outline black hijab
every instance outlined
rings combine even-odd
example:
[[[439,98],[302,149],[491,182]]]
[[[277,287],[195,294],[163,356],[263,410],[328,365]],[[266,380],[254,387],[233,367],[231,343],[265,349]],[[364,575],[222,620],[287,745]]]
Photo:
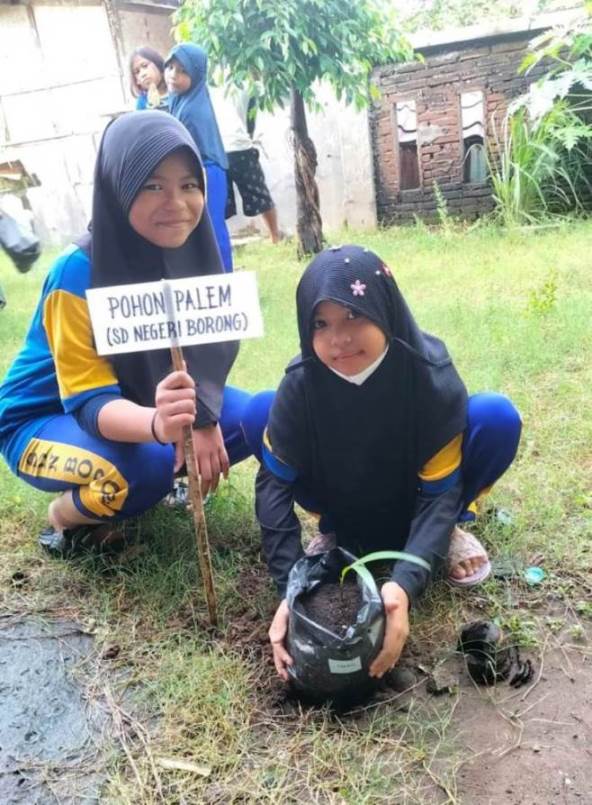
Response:
[[[270,415],[269,432],[275,454],[297,468],[305,490],[317,497],[333,521],[340,543],[354,551],[404,546],[417,500],[418,473],[422,466],[466,426],[467,394],[443,342],[419,329],[389,271],[377,255],[358,246],[351,245],[325,250],[306,269],[297,288],[297,309],[302,359],[290,366]],[[372,320],[385,334],[388,350],[382,362],[362,385],[355,385],[338,376],[315,356],[312,344],[314,310],[321,301],[337,302]]]
[[[224,273],[222,263],[206,205],[198,225],[181,248],[164,249],[152,244],[135,232],[127,220],[136,195],[161,161],[179,149],[187,149],[195,160],[197,176],[205,193],[205,175],[198,151],[190,134],[181,123],[167,113],[159,111],[139,111],[125,114],[110,123],[103,134],[95,169],[91,232],[77,243],[91,258],[91,284],[93,288],[135,283]],[[239,342],[224,342],[184,347],[183,351],[189,372],[197,382],[198,408],[196,423],[202,426],[220,417],[224,385],[239,348]],[[156,385],[171,369],[170,352],[166,348],[152,351],[118,354],[110,357],[124,397],[142,405],[153,406]]]
[[[317,359],[312,346],[312,322],[315,309],[321,301],[332,301],[343,305],[374,321],[386,335],[389,351],[386,360],[398,362],[405,354],[411,373],[410,383],[396,390],[396,398],[408,397],[420,425],[418,436],[416,459],[419,467],[446,443],[446,437],[452,426],[451,437],[465,428],[467,394],[464,384],[458,375],[445,345],[441,340],[420,330],[396,284],[389,269],[377,255],[359,246],[349,245],[325,250],[314,259],[304,272],[297,289],[297,312],[302,358],[316,364],[323,374],[331,371]]]

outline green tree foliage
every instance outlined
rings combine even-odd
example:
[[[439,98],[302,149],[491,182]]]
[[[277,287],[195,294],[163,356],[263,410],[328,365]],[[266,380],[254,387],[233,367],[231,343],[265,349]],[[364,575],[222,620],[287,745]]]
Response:
[[[447,28],[474,25],[489,20],[526,16],[581,5],[577,0],[533,0],[527,4],[522,0],[420,0],[414,4],[403,0],[397,0],[396,4],[406,8],[404,26],[406,30],[415,31],[422,29],[439,30]]]
[[[374,66],[412,58],[412,52],[397,28],[390,5],[383,0],[185,0],[176,14],[176,37],[181,40],[197,42],[208,51],[214,80],[227,76],[233,84],[247,89],[259,108],[268,110],[290,103],[294,140],[298,219],[299,251],[304,254],[319,251],[322,247],[322,229],[315,178],[316,152],[307,130],[305,105],[314,106],[316,81],[325,80],[331,84],[337,96],[361,108],[368,102],[370,75]]]
[[[527,73],[543,59],[551,60],[551,68],[542,83],[551,78],[556,78],[576,69],[589,67],[592,63],[592,0],[588,0],[583,6],[580,14],[571,18],[569,22],[564,25],[553,28],[536,37],[530,44],[529,52],[521,65],[521,71]]]

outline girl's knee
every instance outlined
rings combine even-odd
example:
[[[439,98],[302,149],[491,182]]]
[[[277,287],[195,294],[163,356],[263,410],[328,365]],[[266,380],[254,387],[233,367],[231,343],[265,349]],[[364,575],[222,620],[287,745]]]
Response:
[[[488,488],[500,478],[514,460],[518,447],[521,429],[521,420],[517,409],[507,397],[496,393],[483,393],[472,396],[469,400],[468,425],[463,443],[463,458],[462,462],[465,502],[470,503],[484,490]]]
[[[156,504],[170,491],[173,477],[174,451],[171,445],[145,444],[119,444],[117,454],[109,462],[104,461],[102,465],[87,483],[72,486],[74,504],[84,516],[102,520],[122,519],[142,513]]]
[[[128,494],[124,508],[124,516],[129,516],[141,513],[151,508],[163,499],[171,490],[173,483],[174,459],[174,448],[170,445],[164,446],[154,443],[135,444],[131,455],[126,462],[125,473],[128,484]]]
[[[496,437],[517,442],[519,440],[522,424],[519,412],[510,399],[499,393],[485,392],[469,397],[468,414],[469,430],[487,431]]]
[[[275,391],[268,390],[253,394],[244,409],[241,424],[244,435],[251,452],[259,459],[261,458],[261,448],[263,436],[268,421],[270,408],[275,395]]]

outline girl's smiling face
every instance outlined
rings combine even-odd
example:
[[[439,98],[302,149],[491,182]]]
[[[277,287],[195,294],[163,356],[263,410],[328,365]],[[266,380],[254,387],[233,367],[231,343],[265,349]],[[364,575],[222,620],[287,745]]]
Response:
[[[132,65],[132,74],[137,87],[142,91],[147,92],[151,85],[160,88],[164,88],[163,76],[156,65],[148,59],[138,54],[133,58]]]
[[[188,151],[182,149],[172,153],[158,164],[151,176],[145,182],[131,205],[128,220],[133,229],[148,241],[163,248],[176,248],[184,244],[191,233],[198,225],[204,208],[204,197],[195,162]]]
[[[172,93],[181,94],[186,93],[191,87],[191,79],[189,75],[184,69],[179,61],[174,57],[165,65],[165,80],[168,91]]]
[[[327,300],[317,304],[313,317],[312,328],[312,344],[314,352],[323,364],[345,375],[355,375],[363,371],[382,355],[387,345],[385,333],[369,319],[342,305]]]

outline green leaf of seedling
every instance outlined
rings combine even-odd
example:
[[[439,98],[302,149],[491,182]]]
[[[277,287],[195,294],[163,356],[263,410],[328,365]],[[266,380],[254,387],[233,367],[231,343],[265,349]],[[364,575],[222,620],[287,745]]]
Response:
[[[431,565],[425,559],[403,551],[395,551],[386,550],[371,553],[357,560],[344,568],[341,573],[340,582],[343,583],[345,576],[351,570],[355,570],[365,581],[367,577],[360,572],[361,570],[370,575],[371,575],[365,566],[368,563],[374,561],[389,560],[393,559],[407,561],[418,565],[426,570],[431,571]]]
[[[363,564],[353,563],[342,570],[340,579],[340,583],[343,584],[347,570],[354,570],[368,588],[372,589],[376,587],[374,579],[371,573]]]

